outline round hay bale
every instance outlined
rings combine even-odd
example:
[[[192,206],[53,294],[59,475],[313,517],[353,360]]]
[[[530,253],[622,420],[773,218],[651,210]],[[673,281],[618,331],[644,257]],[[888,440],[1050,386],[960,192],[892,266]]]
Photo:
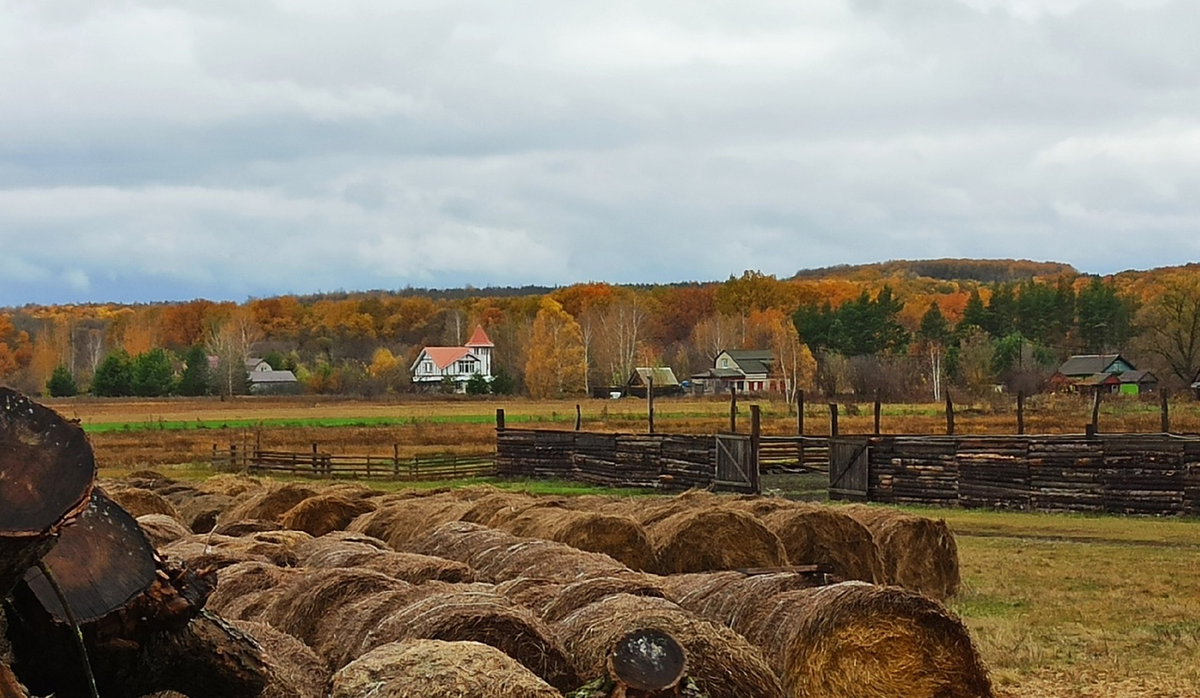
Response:
[[[282,528],[303,531],[317,537],[333,531],[345,529],[357,516],[374,510],[377,506],[368,500],[354,499],[338,494],[323,494],[302,501],[287,511],[280,520]]]
[[[432,580],[454,583],[474,582],[474,574],[466,564],[442,558],[414,553],[403,553],[379,550],[363,543],[344,542],[316,549],[309,548],[309,556],[298,560],[298,564],[305,567],[328,569],[355,567],[374,570],[409,583],[418,584]]]
[[[958,592],[961,582],[956,541],[948,525],[941,519],[936,520],[909,514],[886,508],[861,505],[852,505],[838,508],[865,526],[872,534],[881,559],[883,576],[887,583],[922,593],[939,600],[950,598]]]
[[[578,686],[577,674],[562,646],[548,627],[526,609],[493,592],[458,592],[432,595],[416,601],[388,616],[368,636],[364,648],[374,648],[387,643],[408,639],[430,639],[454,641],[471,640],[492,646],[516,660],[551,686],[565,692]]]
[[[762,648],[791,695],[821,698],[852,696],[900,698],[990,698],[992,691],[987,672],[961,620],[934,600],[914,592],[895,587],[884,587],[858,582],[846,582],[831,586],[781,593],[758,605],[756,613],[744,615],[735,628],[751,641]]]
[[[239,620],[230,623],[241,632],[251,637],[263,648],[269,671],[269,676],[266,687],[258,694],[259,698],[322,698],[327,695],[331,676],[323,661],[307,646],[299,640],[264,623]]]
[[[540,617],[545,608],[560,592],[565,585],[560,582],[544,578],[530,577],[519,577],[497,584],[494,589],[495,592],[507,598],[511,601],[530,610]]]
[[[495,516],[491,525],[519,536],[560,542],[581,550],[607,554],[633,570],[646,571],[655,568],[654,551],[643,527],[631,517],[549,507],[531,507],[510,520],[498,522]]]
[[[517,537],[505,532],[465,522],[450,522],[439,527],[407,548],[411,551],[464,562],[474,570],[477,579],[497,583],[520,577],[540,577],[562,583],[598,576],[619,576],[632,573],[628,568],[607,555],[583,551],[561,543]]]
[[[222,522],[256,519],[279,522],[284,513],[302,501],[315,495],[314,489],[292,484],[284,484],[252,496],[228,510],[221,518]]]
[[[106,489],[105,493],[122,508],[135,518],[149,514],[162,514],[182,521],[179,512],[167,499],[149,490],[135,487]]]
[[[332,698],[374,698],[381,695],[396,698],[559,698],[561,694],[508,655],[486,644],[468,641],[449,642],[419,639],[380,646],[339,671],[333,677]]]
[[[808,505],[777,509],[764,515],[759,520],[778,537],[786,550],[788,561],[793,565],[815,564],[828,568],[839,581],[857,580],[876,583],[885,583],[882,562],[872,534],[865,526],[836,508],[817,505]]]
[[[215,590],[208,599],[207,607],[225,618],[249,620],[256,618],[269,601],[262,598],[264,594],[294,579],[299,573],[295,570],[279,567],[268,562],[244,562],[231,565],[219,571]]]
[[[326,616],[337,617],[341,612],[341,607],[355,599],[384,591],[408,589],[408,584],[378,572],[359,569],[340,569],[328,570],[310,569],[276,589],[272,602],[261,613],[261,619],[278,629],[300,639],[311,646],[315,645],[321,620]]]
[[[192,532],[177,519],[164,514],[148,514],[137,517],[138,524],[157,550],[174,541],[193,534]]]
[[[392,551],[392,548],[380,539],[364,534],[345,531],[334,531],[299,544],[294,551],[301,565],[307,558],[328,548],[335,548],[339,549],[349,547],[364,550],[369,549],[377,551]]]
[[[687,674],[698,682],[709,698],[781,698],[784,694],[779,681],[759,651],[732,630],[698,618],[665,599],[617,593],[578,609],[555,624],[555,629],[584,677],[602,676],[609,652],[622,637],[635,630],[658,629],[676,639],[687,652]]]
[[[233,505],[233,498],[223,494],[201,494],[197,495],[187,495],[175,500],[181,521],[194,533],[207,533],[213,530],[217,522],[218,517]]]
[[[266,489],[266,484],[262,479],[240,474],[222,474],[208,478],[197,485],[197,489],[205,493],[236,497],[247,493],[260,491]]]
[[[234,537],[243,537],[256,533],[281,530],[281,525],[275,522],[253,519],[217,523],[212,529],[212,533]]]
[[[167,544],[159,552],[165,557],[181,561],[191,569],[221,569],[244,561],[255,561],[271,563],[270,558],[260,553],[249,553],[238,539],[208,534],[191,534]]]
[[[388,616],[416,600],[437,592],[437,586],[409,585],[399,588],[372,594],[349,600],[342,605],[340,612],[319,626],[313,647],[318,654],[326,659],[329,666],[336,669],[343,667],[367,652],[366,642],[369,635]]]
[[[373,512],[367,513],[353,520],[346,530],[366,534],[382,539],[395,549],[403,549],[409,542],[418,538],[444,523],[456,520],[472,506],[468,503],[441,497],[424,497],[383,504]]]
[[[737,627],[742,617],[748,613],[754,613],[763,601],[780,593],[822,585],[824,581],[822,575],[783,571],[749,575],[734,571],[670,576],[662,578],[662,585],[668,598],[687,610],[709,621],[733,628]]]
[[[493,517],[503,520],[507,520],[536,503],[536,498],[528,494],[493,490],[492,492],[472,501],[471,506],[461,515],[459,520],[484,525],[490,525]]]
[[[131,480],[146,480],[171,482],[173,480],[167,476],[155,470],[150,469],[134,470],[127,475],[124,479]]]
[[[703,490],[690,490],[672,497],[649,497],[634,499],[614,504],[613,508],[634,517],[644,526],[649,528],[668,518],[684,513],[719,508],[728,502],[729,498]]]
[[[786,553],[778,537],[749,514],[729,508],[718,508],[686,511],[664,519],[649,527],[649,535],[654,547],[658,574],[670,574],[738,569],[782,567],[788,563]]]
[[[558,591],[541,609],[539,614],[545,622],[553,623],[558,621],[582,607],[616,594],[661,598],[665,596],[662,586],[656,579],[649,576],[639,578],[629,576],[625,577],[599,577],[580,581],[561,587]]]

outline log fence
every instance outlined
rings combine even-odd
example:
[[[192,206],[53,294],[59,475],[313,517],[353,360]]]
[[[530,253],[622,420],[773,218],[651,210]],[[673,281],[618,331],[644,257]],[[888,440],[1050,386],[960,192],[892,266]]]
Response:
[[[276,474],[303,477],[392,480],[397,481],[414,481],[487,477],[497,474],[492,455],[437,455],[402,458],[398,456],[333,454],[319,451],[298,452],[252,449],[239,449],[235,444],[222,451],[213,445],[211,463],[215,470],[229,472],[246,472],[250,474]]]

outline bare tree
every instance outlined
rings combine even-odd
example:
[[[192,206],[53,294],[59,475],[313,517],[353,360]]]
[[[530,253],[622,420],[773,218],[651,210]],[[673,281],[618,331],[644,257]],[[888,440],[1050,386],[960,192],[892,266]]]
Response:
[[[254,344],[263,338],[263,333],[249,312],[239,309],[222,322],[211,328],[206,345],[207,351],[217,359],[216,377],[218,392],[223,395],[241,394],[245,391],[246,373],[246,364]]]
[[[615,384],[621,384],[632,375],[644,333],[644,327],[647,315],[645,310],[636,298],[628,298],[613,303],[603,310],[600,316],[600,325],[607,351],[608,363]]]
[[[1176,377],[1186,385],[1195,381],[1200,370],[1200,278],[1193,275],[1170,278],[1139,315],[1137,324],[1142,328],[1141,345],[1147,352],[1160,358]]]

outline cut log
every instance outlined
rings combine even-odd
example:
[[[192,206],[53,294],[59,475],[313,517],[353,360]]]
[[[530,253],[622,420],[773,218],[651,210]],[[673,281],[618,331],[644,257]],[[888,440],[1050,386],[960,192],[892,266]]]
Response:
[[[35,562],[54,545],[54,536],[86,508],[95,476],[95,466],[92,451],[81,428],[47,408],[10,389],[0,387],[0,597],[5,596]]]
[[[642,629],[627,634],[619,640],[608,660],[607,669],[612,678],[627,689],[642,693],[653,693],[662,692],[675,688],[684,676],[686,665],[686,654],[681,645],[668,634],[656,629]]]

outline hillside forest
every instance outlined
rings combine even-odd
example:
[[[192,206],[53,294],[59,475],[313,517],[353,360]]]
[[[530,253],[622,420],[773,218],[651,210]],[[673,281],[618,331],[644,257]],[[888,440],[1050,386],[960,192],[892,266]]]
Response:
[[[246,391],[245,360],[254,356],[296,374],[305,392],[377,397],[414,392],[409,370],[423,346],[461,346],[479,324],[493,340],[497,379],[490,385],[476,384],[472,392],[524,393],[536,397],[581,394],[626,382],[636,366],[668,366],[681,380],[710,367],[721,350],[743,348],[771,349],[789,390],[804,389],[831,397],[878,394],[891,401],[937,400],[947,386],[981,395],[998,390],[1037,392],[1064,359],[1072,354],[1119,352],[1170,388],[1185,389],[1200,372],[1200,264],[1102,276],[1083,274],[1064,264],[1017,260],[951,260],[906,261],[811,270],[783,279],[750,270],[721,282],[637,285],[590,282],[555,288],[507,288],[344,292],[250,299],[242,303],[197,300],[134,305],[96,304],[0,308],[0,382],[32,394],[121,396],[236,394]]]

